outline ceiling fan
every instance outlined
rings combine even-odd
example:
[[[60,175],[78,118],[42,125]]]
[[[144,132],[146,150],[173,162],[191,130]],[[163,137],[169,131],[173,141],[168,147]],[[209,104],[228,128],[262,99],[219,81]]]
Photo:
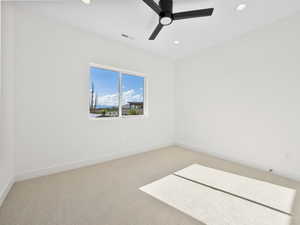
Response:
[[[207,17],[212,15],[214,10],[214,8],[209,8],[197,10],[187,11],[183,12],[173,13],[173,0],[161,0],[159,1],[159,5],[153,0],[143,0],[149,7],[159,15],[159,23],[149,38],[149,40],[155,40],[155,39],[163,27],[172,24],[173,21],[176,20],[186,19],[200,17]]]

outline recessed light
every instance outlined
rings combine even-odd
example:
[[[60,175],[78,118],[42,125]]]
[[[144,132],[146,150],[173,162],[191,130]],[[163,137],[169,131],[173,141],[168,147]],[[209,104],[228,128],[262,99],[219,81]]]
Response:
[[[247,6],[247,5],[243,3],[239,5],[238,5],[236,9],[238,11],[243,11]]]
[[[172,43],[174,43],[176,45],[180,44],[180,41],[176,40]]]
[[[87,5],[91,3],[91,0],[80,0],[84,3],[87,4]]]

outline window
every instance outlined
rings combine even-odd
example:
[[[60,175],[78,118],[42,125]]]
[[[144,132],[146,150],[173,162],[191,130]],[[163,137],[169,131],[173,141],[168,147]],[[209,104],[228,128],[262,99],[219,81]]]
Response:
[[[101,68],[97,66],[90,66],[90,94],[89,113],[91,118],[98,118],[121,117],[137,116],[145,114],[144,110],[145,84],[145,78],[142,76],[135,75],[128,73],[124,73],[120,71],[113,70]]]
[[[101,117],[119,117],[119,73],[117,72],[103,69],[94,67],[91,67],[90,70],[90,116],[94,118]]]
[[[139,76],[130,75],[124,74],[122,74],[122,82],[121,80],[122,86],[122,115],[126,116],[131,115],[143,115],[144,113],[144,78]]]

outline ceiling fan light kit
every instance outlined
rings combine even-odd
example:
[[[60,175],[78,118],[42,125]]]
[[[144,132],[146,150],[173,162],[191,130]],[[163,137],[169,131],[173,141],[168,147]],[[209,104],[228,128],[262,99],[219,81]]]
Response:
[[[214,9],[212,8],[188,11],[176,13],[173,13],[173,0],[161,0],[159,1],[159,5],[153,0],[143,0],[159,17],[159,22],[149,39],[150,40],[155,40],[155,39],[164,26],[166,26],[171,25],[174,20],[188,19],[191,18],[204,17],[211,16],[213,13]]]
[[[161,25],[165,26],[170,25],[173,21],[172,14],[170,13],[164,13],[162,12],[160,16],[160,20],[159,20]]]

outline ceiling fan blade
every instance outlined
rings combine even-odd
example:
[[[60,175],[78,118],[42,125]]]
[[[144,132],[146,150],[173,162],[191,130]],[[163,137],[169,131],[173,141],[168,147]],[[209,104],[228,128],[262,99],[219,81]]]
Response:
[[[171,13],[173,12],[173,0],[160,0],[159,3],[159,5],[161,9],[161,11]]]
[[[151,8],[159,15],[161,13],[161,9],[159,5],[153,0],[142,0]]]
[[[203,9],[190,11],[175,13],[173,15],[173,19],[175,20],[186,19],[200,17],[204,17],[211,16],[213,14],[214,8],[206,8],[208,9]]]
[[[164,26],[159,23],[151,35],[149,39],[150,40],[154,40],[157,36],[163,27]]]

